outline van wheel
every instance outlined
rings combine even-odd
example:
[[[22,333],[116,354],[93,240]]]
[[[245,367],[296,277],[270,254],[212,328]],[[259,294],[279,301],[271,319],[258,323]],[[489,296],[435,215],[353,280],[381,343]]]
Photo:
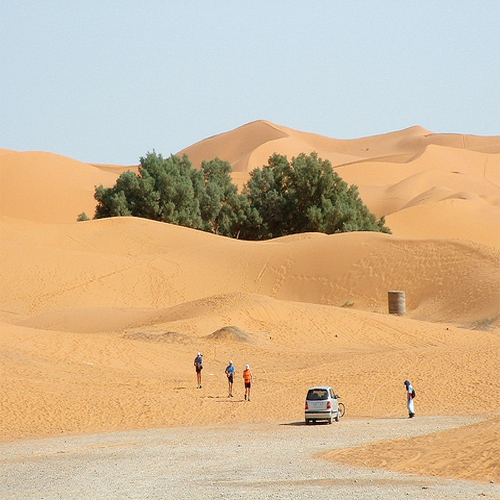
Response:
[[[338,411],[335,418],[336,423],[337,422],[339,422],[340,416]]]
[[[310,419],[305,419],[305,423],[306,425],[310,425],[311,421]]]
[[[333,417],[331,417],[328,419],[328,423],[331,424],[333,423]]]

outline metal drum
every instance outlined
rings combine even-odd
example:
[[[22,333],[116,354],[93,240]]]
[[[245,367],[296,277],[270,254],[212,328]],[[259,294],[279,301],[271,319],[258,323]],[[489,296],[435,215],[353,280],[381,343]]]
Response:
[[[404,315],[406,311],[406,305],[405,292],[403,291],[393,290],[388,292],[388,296],[389,314]]]

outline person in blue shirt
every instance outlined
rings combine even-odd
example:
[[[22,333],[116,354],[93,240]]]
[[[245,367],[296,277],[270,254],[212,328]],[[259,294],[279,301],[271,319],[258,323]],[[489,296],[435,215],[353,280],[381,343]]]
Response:
[[[202,355],[199,351],[194,361],[194,364],[197,376],[198,389],[201,389],[202,385],[201,380],[201,372],[203,368],[203,359]]]
[[[235,368],[232,360],[230,360],[228,365],[225,370],[225,373],[228,379],[228,389],[229,393],[228,395],[229,397],[233,397],[233,384],[234,380]]]

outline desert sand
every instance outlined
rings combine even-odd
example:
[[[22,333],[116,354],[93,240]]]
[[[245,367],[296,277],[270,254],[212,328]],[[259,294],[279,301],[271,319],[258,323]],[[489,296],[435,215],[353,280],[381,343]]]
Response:
[[[90,165],[52,153],[0,150],[0,329],[0,371],[3,389],[0,401],[0,441],[7,442],[44,437],[166,427],[301,421],[305,391],[313,384],[330,384],[341,394],[350,418],[398,419],[407,416],[403,380],[410,379],[417,391],[417,416],[476,416],[482,423],[451,432],[415,437],[411,447],[397,440],[346,451],[333,451],[328,458],[356,465],[365,462],[401,471],[477,480],[500,480],[497,459],[500,407],[497,388],[500,364],[500,138],[434,133],[420,127],[356,140],[332,139],[261,121],[206,139],[183,151],[196,164],[216,156],[231,161],[239,185],[274,152],[292,156],[313,151],[330,160],[343,179],[358,186],[365,204],[379,216],[384,215],[394,234],[356,233],[333,235],[301,234],[264,242],[241,241],[133,217],[75,222],[81,212],[94,216],[94,185],[111,186],[126,166]],[[241,374],[245,364],[250,363],[255,377],[253,402],[229,400],[223,370],[230,358],[236,363],[236,392],[243,393]],[[406,291],[406,315],[388,315],[387,291]],[[197,350],[204,353],[203,388],[197,390],[193,362]],[[462,453],[466,441],[475,453]]]

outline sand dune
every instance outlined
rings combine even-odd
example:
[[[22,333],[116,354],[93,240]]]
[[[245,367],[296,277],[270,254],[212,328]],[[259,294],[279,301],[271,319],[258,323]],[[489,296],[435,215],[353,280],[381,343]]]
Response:
[[[16,153],[18,151],[8,149],[0,148],[0,156],[3,155],[12,153]]]
[[[379,215],[389,215],[410,205],[424,204],[429,200],[430,194],[434,194],[433,201],[438,201],[452,196],[469,197],[476,196],[497,207],[499,203],[500,167],[500,155],[494,155],[434,146],[430,146],[417,158],[407,163],[399,164],[376,162],[359,163],[339,168],[340,175],[348,182],[359,186],[361,196],[369,208]],[[432,218],[427,221],[432,224]]]
[[[345,163],[372,160],[380,160],[401,162],[410,160],[419,155],[430,145],[436,145],[459,149],[489,153],[500,153],[500,141],[498,137],[484,137],[456,134],[434,134],[418,126],[400,131],[358,139],[344,140],[330,138],[316,134],[299,131],[265,121],[256,121],[228,132],[211,137],[182,150],[179,154],[187,154],[196,166],[204,159],[221,156],[221,152],[226,153],[224,158],[231,162],[235,171],[249,171],[266,163],[269,156],[276,151],[291,157],[303,152],[317,151],[321,157],[329,159],[334,167]],[[260,157],[264,159],[263,163],[260,162]],[[252,162],[244,161],[252,158]]]
[[[480,220],[491,220],[490,214],[500,206],[500,138],[453,134],[434,134],[420,127],[415,127],[387,134],[351,140],[334,139],[295,130],[263,121],[257,121],[228,132],[211,137],[178,153],[187,154],[195,166],[216,156],[229,160],[232,164],[234,181],[241,186],[247,180],[252,169],[266,164],[270,155],[277,152],[290,156],[315,151],[322,157],[330,160],[344,180],[358,186],[362,199],[377,216],[389,216],[407,208],[453,198],[472,200],[470,212],[478,214]],[[95,205],[94,190],[96,185],[112,186],[119,175],[126,170],[137,171],[137,167],[110,165],[90,165],[49,153],[22,153],[2,150],[0,169],[0,215],[21,219],[48,222],[73,222],[81,212],[93,217]],[[446,237],[466,237],[482,243],[496,240],[483,234],[496,234],[498,224],[487,224],[475,240],[473,231],[466,232],[457,216],[451,228],[449,219],[446,228]],[[443,204],[435,204],[433,211],[428,208],[417,215],[416,222],[429,228],[433,235],[440,234],[443,225],[439,223]],[[485,218],[474,201],[478,198],[484,202]],[[39,190],[47,195],[30,196]]]
[[[134,165],[126,166],[110,164],[92,164],[90,165],[102,171],[111,173],[117,177],[123,173],[127,171],[132,171],[138,175],[139,169],[139,165]]]
[[[498,207],[490,204],[481,199],[472,197],[467,199],[465,193],[461,199],[456,193],[447,198],[443,198],[447,192],[443,192],[436,201],[428,201],[424,204],[409,207],[388,216],[386,220],[394,235],[406,238],[458,239],[473,241],[500,248],[500,229]],[[428,224],[431,219],[434,224]],[[431,192],[429,198],[435,193]]]
[[[475,414],[490,420],[500,415],[496,385],[500,363],[500,138],[431,133],[421,127],[355,140],[332,139],[260,121],[204,140],[184,150],[195,164],[216,156],[231,161],[239,185],[275,151],[291,156],[313,151],[330,160],[346,182],[357,184],[364,202],[379,216],[385,215],[394,234],[356,233],[328,235],[307,233],[264,242],[239,241],[171,225],[129,217],[76,223],[78,213],[94,214],[94,185],[113,185],[120,172],[136,167],[87,164],[51,153],[0,150],[0,373],[3,389],[0,405],[0,440],[108,430],[232,422],[302,420],[304,390],[316,383],[331,383],[342,396],[350,417],[404,418],[406,413],[402,381],[409,377],[418,389],[417,415]],[[446,458],[460,450],[460,441],[445,433],[431,437],[422,446],[431,453],[421,469],[392,442],[387,466],[426,474],[435,469],[437,474],[483,479],[492,469],[484,466],[480,474],[466,476],[458,458],[455,465]],[[235,360],[238,381],[244,364],[251,363],[255,377],[255,397],[251,405],[225,398],[227,384],[222,373],[229,358]],[[492,439],[498,432],[497,426],[483,425],[473,443],[479,460],[489,460]],[[407,311],[404,317],[388,315],[387,294],[392,289],[405,290]],[[192,359],[199,349],[205,354],[204,388],[196,390]],[[443,451],[434,456],[437,444]]]
[[[309,153],[316,151],[321,157],[329,160],[344,180],[358,186],[363,201],[378,217],[390,215],[408,207],[453,197],[465,199],[476,196],[497,209],[500,204],[500,138],[455,134],[435,134],[421,127],[415,127],[387,134],[351,140],[338,140],[295,130],[263,121],[258,121],[202,141],[182,151],[192,159],[194,165],[199,165],[203,159],[219,156],[230,161],[235,172],[232,177],[240,186],[248,180],[248,172],[267,163],[269,156],[276,152],[292,157],[302,152]],[[487,225],[476,240],[471,232],[464,231],[460,221],[457,217],[454,223],[457,238],[467,237],[479,242],[498,242],[496,237],[483,236],[489,233],[497,235],[498,222]],[[433,235],[441,233],[442,226],[433,214],[440,215],[441,205],[435,205],[433,211],[425,210],[417,216],[416,223],[428,227]],[[453,231],[448,220],[446,227],[447,238]],[[473,204],[470,212],[478,213],[479,221],[483,218]],[[485,207],[486,212],[492,212],[491,207]]]
[[[90,218],[94,216],[95,202],[93,198],[95,186],[101,184],[112,187],[116,180],[116,175],[106,173],[93,166],[55,154],[42,152],[12,152],[1,155],[0,168],[0,214],[18,219],[31,220],[39,222],[74,222],[80,213],[85,212]]]
[[[500,250],[486,245],[448,240],[407,240],[378,233],[349,233],[337,235],[308,234],[265,242],[249,242],[233,240],[180,227],[132,218],[118,218],[75,224],[71,226],[24,224],[24,232],[16,222],[3,221],[3,264],[7,267],[2,276],[2,288],[11,292],[2,297],[2,309],[20,317],[32,317],[75,307],[131,307],[162,308],[215,295],[242,291],[261,294],[278,299],[340,306],[350,300],[356,308],[380,312],[387,312],[387,290],[400,289],[407,291],[407,316],[432,321],[445,321],[468,325],[480,322],[498,322],[500,289],[498,277]]]

